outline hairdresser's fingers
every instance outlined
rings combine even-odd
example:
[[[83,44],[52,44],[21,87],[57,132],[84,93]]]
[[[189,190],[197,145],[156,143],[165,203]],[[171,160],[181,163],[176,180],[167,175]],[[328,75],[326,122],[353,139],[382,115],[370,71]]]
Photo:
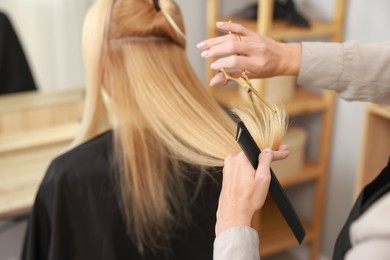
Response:
[[[233,41],[237,42],[237,36],[241,37],[240,38],[240,41],[244,41],[244,37],[247,36],[257,35],[257,34],[247,29],[241,25],[240,24],[224,22],[217,22],[217,28],[226,32],[232,32],[225,35],[208,39],[200,42],[196,45],[197,47],[198,48],[202,50],[206,50],[223,43],[228,42],[233,40]]]
[[[286,159],[287,158],[289,154],[289,150],[288,145],[280,145],[279,150],[275,151],[273,151],[273,161]]]
[[[218,72],[218,73],[214,75],[212,79],[210,81],[209,85],[211,86],[215,86],[219,84],[223,84],[225,81],[225,77],[223,73],[222,72]],[[242,75],[242,70],[236,69],[232,69],[234,70],[229,70],[229,72],[228,72],[231,77],[238,77]]]
[[[248,36],[254,33],[240,24],[235,23],[231,22],[217,22],[216,25],[218,29],[227,32],[231,32],[237,34],[241,36]]]
[[[252,59],[248,57],[236,55],[229,55],[231,56],[224,57],[217,60],[210,65],[211,69],[215,70],[219,70],[222,68],[228,69],[239,68],[249,68],[249,69],[256,66],[257,65],[253,63],[253,59]],[[245,71],[251,73],[250,69]]]
[[[281,151],[289,150],[289,146],[286,144],[282,144],[280,145],[278,150]]]
[[[196,45],[196,47],[202,50],[206,50],[210,48],[226,42],[229,41],[237,41],[237,38],[232,34],[227,34],[220,36],[204,40],[200,42]]]
[[[288,150],[286,151],[274,151],[273,154],[273,161],[282,160],[286,159],[289,155],[289,151]]]
[[[203,51],[202,51],[201,55],[203,58],[218,57],[235,54],[238,55],[246,55],[247,57],[247,53],[250,53],[250,50],[248,50],[248,44],[244,42],[240,41],[235,41],[230,40],[211,47],[210,48]]]
[[[224,162],[223,175],[230,176],[223,181],[229,182],[228,181],[234,177],[230,177],[232,176],[243,176],[247,175],[249,176],[253,176],[254,170],[248,159],[243,151],[240,152],[234,155],[233,154],[229,155],[225,158]]]
[[[258,184],[260,189],[266,189],[266,192],[268,192],[268,188],[270,181],[270,165],[272,161],[273,155],[272,150],[268,148],[267,148],[263,150],[263,151],[259,156],[259,161],[255,176],[255,179]]]
[[[225,80],[225,77],[223,73],[221,72],[219,72],[213,76],[209,83],[210,86],[215,86],[217,85],[224,84]],[[243,72],[243,70],[239,69],[232,69],[228,72],[231,77],[239,78],[238,77],[242,76]],[[246,75],[250,78],[254,77],[253,76],[251,72],[247,71],[245,71]]]
[[[218,72],[218,73],[214,75],[212,79],[210,80],[209,85],[211,86],[215,86],[219,84],[223,84],[225,81],[225,77],[222,72]]]
[[[272,160],[273,155],[271,149],[267,148],[259,155],[259,163],[255,174],[255,178],[256,188],[254,192],[255,192],[256,204],[256,209],[261,209],[266,199],[268,192],[271,179],[270,170],[270,164]]]
[[[256,172],[256,179],[259,178],[268,178],[269,176],[269,171],[270,165],[273,159],[273,153],[271,149],[270,148],[266,148],[260,153],[259,157],[259,161],[258,166]]]

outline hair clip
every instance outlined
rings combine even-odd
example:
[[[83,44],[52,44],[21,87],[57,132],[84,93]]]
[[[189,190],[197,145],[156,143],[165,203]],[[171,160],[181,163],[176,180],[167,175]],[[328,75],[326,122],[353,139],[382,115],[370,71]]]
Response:
[[[158,13],[161,9],[159,5],[159,0],[153,0],[155,9]]]
[[[254,103],[253,97],[252,93],[253,94],[259,99],[263,102],[264,106],[265,105],[274,112],[276,113],[276,109],[266,100],[263,98],[259,92],[255,90],[248,78],[247,74],[243,71],[240,77],[236,78],[233,77],[228,74],[224,68],[220,69],[220,71],[224,74],[225,80],[224,85],[226,85],[229,81],[233,81],[237,83],[245,92],[247,92],[250,99],[254,108],[255,108]]]

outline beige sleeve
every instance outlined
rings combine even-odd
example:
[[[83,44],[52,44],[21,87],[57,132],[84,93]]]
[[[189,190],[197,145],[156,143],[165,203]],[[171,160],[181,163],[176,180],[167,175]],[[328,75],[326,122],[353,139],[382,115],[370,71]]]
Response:
[[[375,203],[357,220],[350,225],[350,239],[352,246],[346,255],[346,260],[363,259],[382,260],[386,260],[390,259],[390,192],[389,192],[381,198]]]
[[[220,233],[216,238],[214,242],[214,251],[213,260],[260,260],[259,251],[259,240],[258,236],[257,231],[249,227],[243,226],[238,226],[236,227],[228,228]]]
[[[307,88],[328,89],[334,90],[340,97],[346,100],[368,101],[376,103],[390,105],[390,41],[374,43],[361,43],[354,41],[342,43],[308,42],[302,42],[302,57],[300,69],[298,77],[298,84]]]

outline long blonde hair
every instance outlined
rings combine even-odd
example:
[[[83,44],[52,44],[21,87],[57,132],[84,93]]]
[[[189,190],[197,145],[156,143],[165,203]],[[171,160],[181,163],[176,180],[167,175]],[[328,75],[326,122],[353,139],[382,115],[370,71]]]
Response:
[[[97,0],[90,9],[85,20],[83,36],[83,47],[87,79],[87,89],[86,104],[80,133],[74,144],[83,142],[112,127],[114,135],[116,164],[118,172],[118,183],[121,208],[126,225],[138,249],[142,254],[146,245],[150,250],[163,248],[171,237],[175,221],[173,212],[185,215],[188,208],[184,185],[185,179],[180,163],[193,165],[200,169],[216,166],[223,166],[224,158],[229,154],[239,152],[240,148],[234,140],[236,125],[199,81],[186,57],[183,19],[178,6],[172,0],[159,0],[161,11],[156,11],[152,1],[144,0]],[[260,147],[278,147],[285,131],[286,118],[282,108],[276,114],[260,107],[263,115],[262,122],[257,123],[250,110],[238,112],[256,138]],[[103,103],[103,92],[109,97],[109,107]]]

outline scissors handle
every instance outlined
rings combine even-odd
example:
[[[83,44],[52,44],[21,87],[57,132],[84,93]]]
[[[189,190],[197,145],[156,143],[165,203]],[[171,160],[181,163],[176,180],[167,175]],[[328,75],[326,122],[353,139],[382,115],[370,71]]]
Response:
[[[222,69],[220,71],[224,74],[225,78],[224,86],[225,85],[230,81],[233,81],[237,83],[241,88],[242,89],[247,92],[253,105],[254,105],[254,101],[251,95],[252,93],[258,98],[272,111],[276,113],[276,111],[274,107],[269,104],[269,102],[265,100],[262,96],[252,85],[246,73],[243,71],[241,76],[237,78],[235,78],[229,75],[224,68],[220,68]]]

